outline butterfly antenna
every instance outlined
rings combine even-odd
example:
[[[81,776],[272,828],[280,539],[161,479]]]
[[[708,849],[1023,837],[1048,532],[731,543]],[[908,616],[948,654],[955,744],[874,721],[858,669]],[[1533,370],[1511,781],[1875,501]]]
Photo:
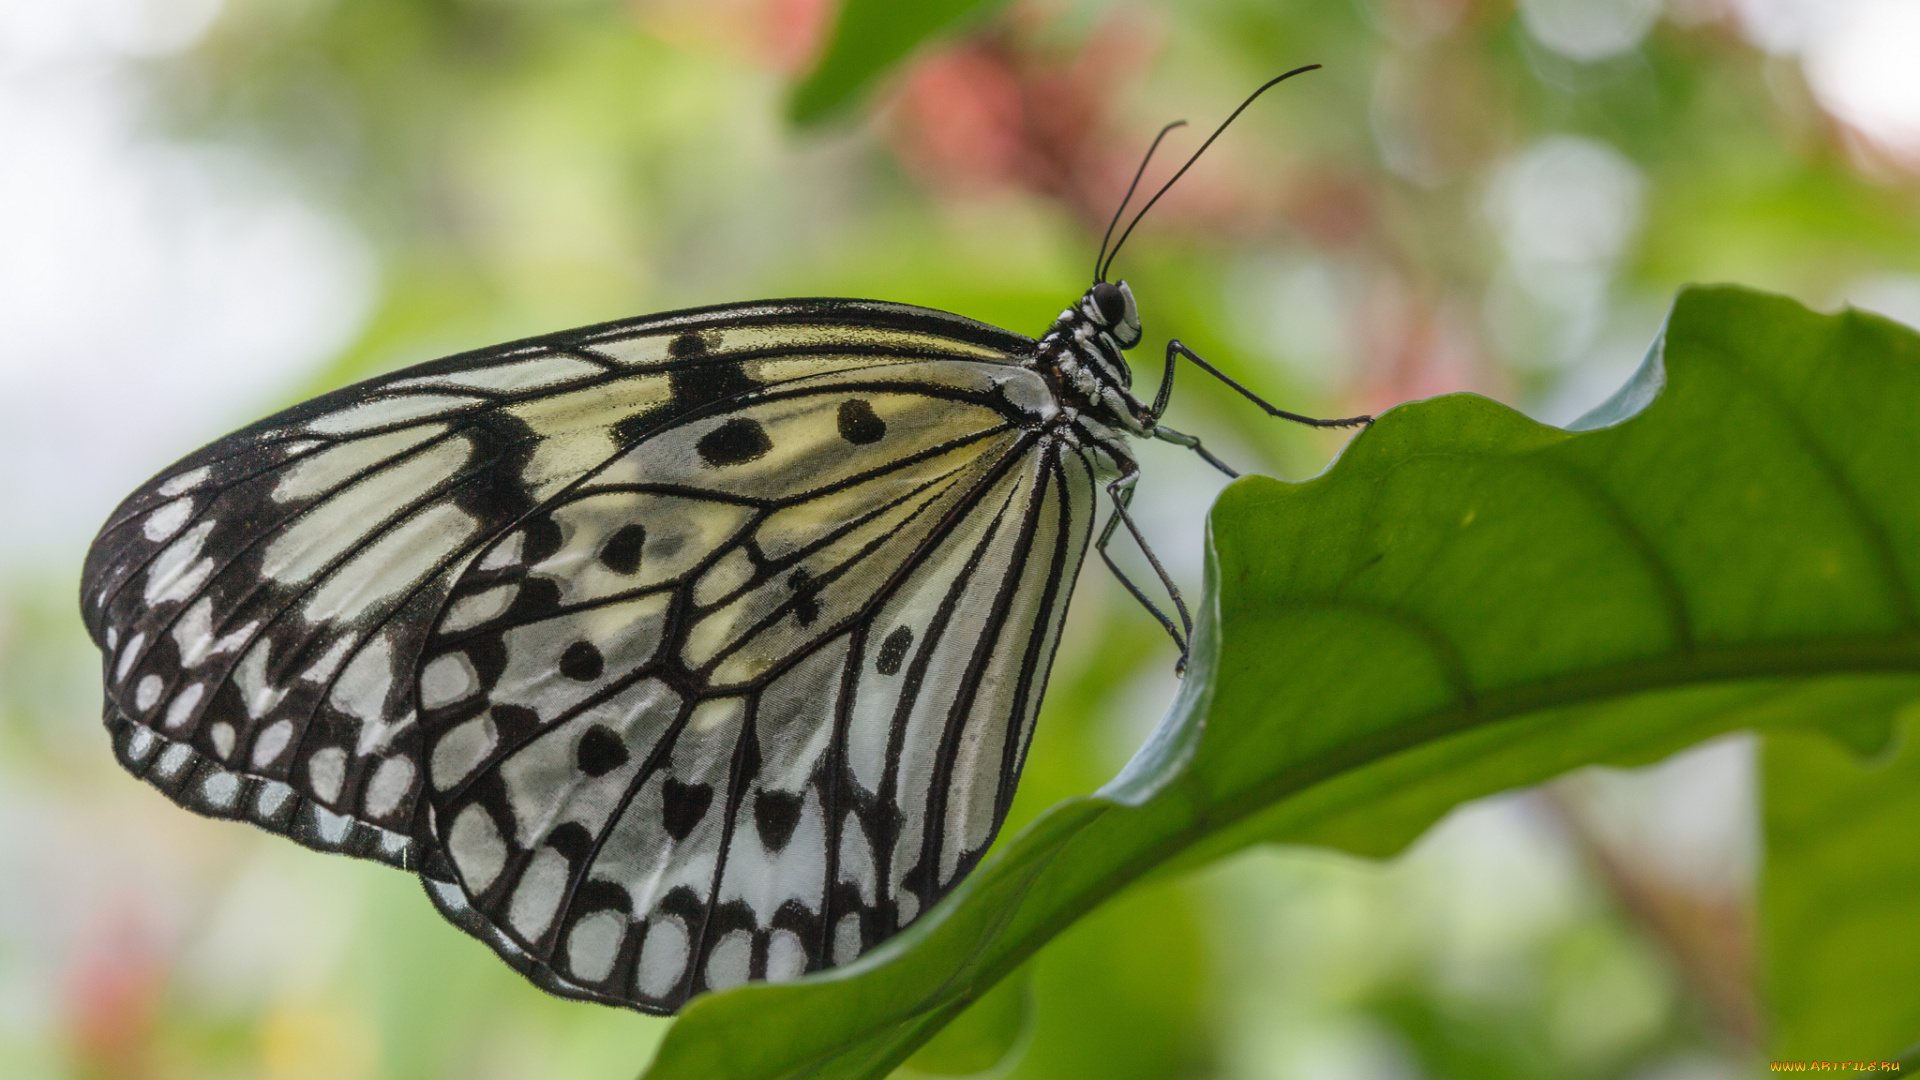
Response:
[[[1108,244],[1128,203],[1137,189],[1150,161],[1161,142],[1171,131],[1186,124],[1186,120],[1179,120],[1168,124],[1159,131],[1142,160],[1125,194],[1104,234],[1100,250],[1096,257],[1096,283],[1104,281],[1103,263],[1105,259]]]
[[[1320,68],[1320,64],[1310,64],[1289,71],[1270,80],[1259,87],[1219,126],[1187,161],[1136,214],[1111,251],[1105,255],[1105,263],[1097,266],[1096,280],[1104,280],[1108,269],[1134,228],[1157,201],[1172,187],[1239,115],[1270,88],[1297,75]]]

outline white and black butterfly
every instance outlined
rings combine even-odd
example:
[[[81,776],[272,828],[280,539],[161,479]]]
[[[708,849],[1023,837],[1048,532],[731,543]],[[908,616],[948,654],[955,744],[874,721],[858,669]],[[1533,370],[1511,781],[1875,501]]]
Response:
[[[191,454],[126,499],[97,537],[84,567],[83,616],[105,659],[105,718],[121,763],[192,811],[259,824],[314,848],[377,859],[420,874],[441,910],[548,991],[665,1014],[695,994],[753,979],[780,980],[850,961],[906,926],[969,873],[1008,812],[1081,559],[1122,525],[1137,470],[1127,439],[1161,438],[1207,454],[1196,440],[1160,425],[1179,355],[1221,375],[1175,341],[1153,405],[1132,396],[1124,354],[1142,335],[1129,286],[1107,282],[1104,242],[1094,285],[1037,340],[940,311],[864,300],[804,299],[718,306],[590,327],[468,353],[363,382],[287,410]],[[1155,560],[1181,625],[1127,584],[1183,645],[1187,613]],[[1092,532],[1103,487],[1114,508],[1097,541]]]

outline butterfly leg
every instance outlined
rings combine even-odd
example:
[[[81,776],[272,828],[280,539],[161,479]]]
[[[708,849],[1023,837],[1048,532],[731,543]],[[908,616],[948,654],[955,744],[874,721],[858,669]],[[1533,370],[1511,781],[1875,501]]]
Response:
[[[1153,437],[1190,450],[1230,478],[1237,478],[1240,474],[1203,447],[1200,438],[1174,430],[1163,425],[1156,424],[1152,430]]]
[[[1177,339],[1168,342],[1165,371],[1151,411],[1156,422],[1169,404],[1178,359],[1182,356],[1260,407],[1271,416],[1313,427],[1347,427],[1369,425],[1374,420],[1370,415],[1336,419],[1314,418],[1282,410],[1267,402],[1199,356]]]
[[[1184,671],[1192,625],[1191,617],[1178,588],[1148,544],[1127,509],[1139,476],[1138,469],[1129,463],[1129,470],[1107,486],[1114,508],[1095,546],[1110,571],[1141,605],[1157,619],[1173,639],[1181,654],[1176,666],[1176,673]],[[1119,567],[1108,552],[1108,546],[1118,527],[1123,524],[1156,573],[1179,615],[1180,623],[1178,627]]]

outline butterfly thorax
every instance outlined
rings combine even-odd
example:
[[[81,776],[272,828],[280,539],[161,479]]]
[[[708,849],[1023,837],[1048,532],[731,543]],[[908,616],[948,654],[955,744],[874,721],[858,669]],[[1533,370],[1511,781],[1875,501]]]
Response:
[[[1145,438],[1155,424],[1150,408],[1131,393],[1131,371],[1123,352],[1140,341],[1141,331],[1133,296],[1124,282],[1116,284],[1101,282],[1092,286],[1077,305],[1063,310],[1049,330],[1039,339],[1035,367],[1048,379],[1064,405],[1129,434]]]

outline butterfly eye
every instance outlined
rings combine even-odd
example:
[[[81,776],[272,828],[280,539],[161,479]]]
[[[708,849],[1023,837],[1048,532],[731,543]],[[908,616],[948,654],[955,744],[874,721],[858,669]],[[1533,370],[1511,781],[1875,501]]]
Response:
[[[1098,310],[1102,322],[1109,327],[1119,326],[1126,318],[1127,304],[1121,290],[1117,285],[1105,281],[1093,286],[1090,294]]]

